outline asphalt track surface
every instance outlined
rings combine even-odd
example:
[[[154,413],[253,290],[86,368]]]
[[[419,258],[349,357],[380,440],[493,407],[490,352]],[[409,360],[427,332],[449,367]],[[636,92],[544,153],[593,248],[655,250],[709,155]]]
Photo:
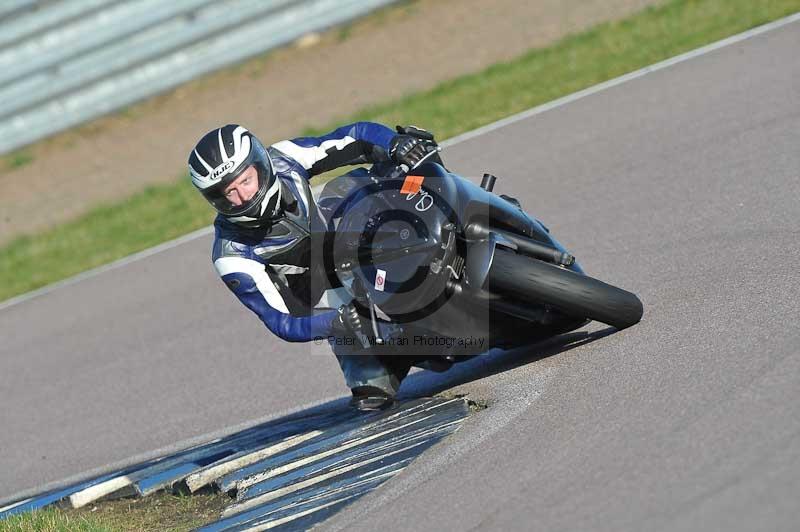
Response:
[[[800,142],[800,23],[795,22],[456,144],[443,154],[454,170],[473,176],[489,170],[501,177],[495,191],[516,195],[579,259],[589,274],[640,294],[646,308],[642,323],[621,333],[597,324],[539,347],[483,357],[444,374],[416,373],[404,385],[405,394],[427,394],[451,388],[488,401],[489,408],[472,416],[460,432],[418,460],[396,478],[327,522],[327,528],[374,530],[510,529],[515,530],[795,530],[800,518],[800,330],[796,324],[800,313]],[[0,498],[94,469],[120,464],[292,409],[346,394],[334,360],[323,346],[276,342],[216,279],[208,258],[211,237],[207,236],[0,310],[0,479]]]

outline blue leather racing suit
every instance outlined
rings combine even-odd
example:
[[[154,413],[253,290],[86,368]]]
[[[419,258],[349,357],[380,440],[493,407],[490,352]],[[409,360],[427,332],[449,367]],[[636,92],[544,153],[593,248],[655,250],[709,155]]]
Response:
[[[281,184],[281,199],[283,215],[264,227],[248,228],[231,222],[221,215],[215,220],[215,238],[212,255],[215,268],[225,283],[244,305],[254,312],[272,333],[289,342],[304,342],[330,336],[338,305],[331,304],[325,312],[315,308],[328,286],[321,255],[321,243],[313,241],[316,235],[323,234],[325,224],[313,197],[308,181],[313,176],[338,167],[355,164],[384,162],[388,160],[389,145],[396,132],[382,125],[365,121],[344,126],[320,137],[302,137],[275,143],[267,149],[276,177]],[[349,387],[368,384],[395,392],[399,382],[376,358],[368,355],[356,355],[333,346]]]

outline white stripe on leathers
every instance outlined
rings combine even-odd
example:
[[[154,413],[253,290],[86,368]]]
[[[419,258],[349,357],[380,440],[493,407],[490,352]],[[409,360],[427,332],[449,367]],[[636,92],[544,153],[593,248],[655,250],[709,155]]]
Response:
[[[254,260],[240,257],[221,257],[214,262],[214,265],[221,277],[231,273],[244,273],[252,277],[259,291],[264,297],[267,303],[273,308],[283,313],[288,314],[289,312],[286,304],[264,268],[264,265]]]

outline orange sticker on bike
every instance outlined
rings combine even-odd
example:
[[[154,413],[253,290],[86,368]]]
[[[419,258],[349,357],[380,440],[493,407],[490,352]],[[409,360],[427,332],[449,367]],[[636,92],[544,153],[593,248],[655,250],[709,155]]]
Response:
[[[400,189],[401,194],[405,194],[409,195],[418,193],[424,180],[424,176],[418,176],[408,175],[405,179],[402,186],[401,191]]]

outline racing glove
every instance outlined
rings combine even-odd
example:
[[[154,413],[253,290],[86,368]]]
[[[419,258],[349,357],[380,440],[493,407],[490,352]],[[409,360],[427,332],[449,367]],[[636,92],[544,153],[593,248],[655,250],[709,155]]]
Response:
[[[413,168],[430,154],[437,151],[438,146],[435,141],[433,135],[429,132],[414,126],[407,126],[405,127],[397,126],[398,135],[395,136],[390,143],[389,152],[389,156],[392,161],[399,165],[405,165],[409,168]]]
[[[362,332],[363,326],[363,322],[360,317],[358,307],[352,302],[340,306],[337,311],[337,315],[333,320],[332,325],[333,331],[335,336],[359,336]]]

